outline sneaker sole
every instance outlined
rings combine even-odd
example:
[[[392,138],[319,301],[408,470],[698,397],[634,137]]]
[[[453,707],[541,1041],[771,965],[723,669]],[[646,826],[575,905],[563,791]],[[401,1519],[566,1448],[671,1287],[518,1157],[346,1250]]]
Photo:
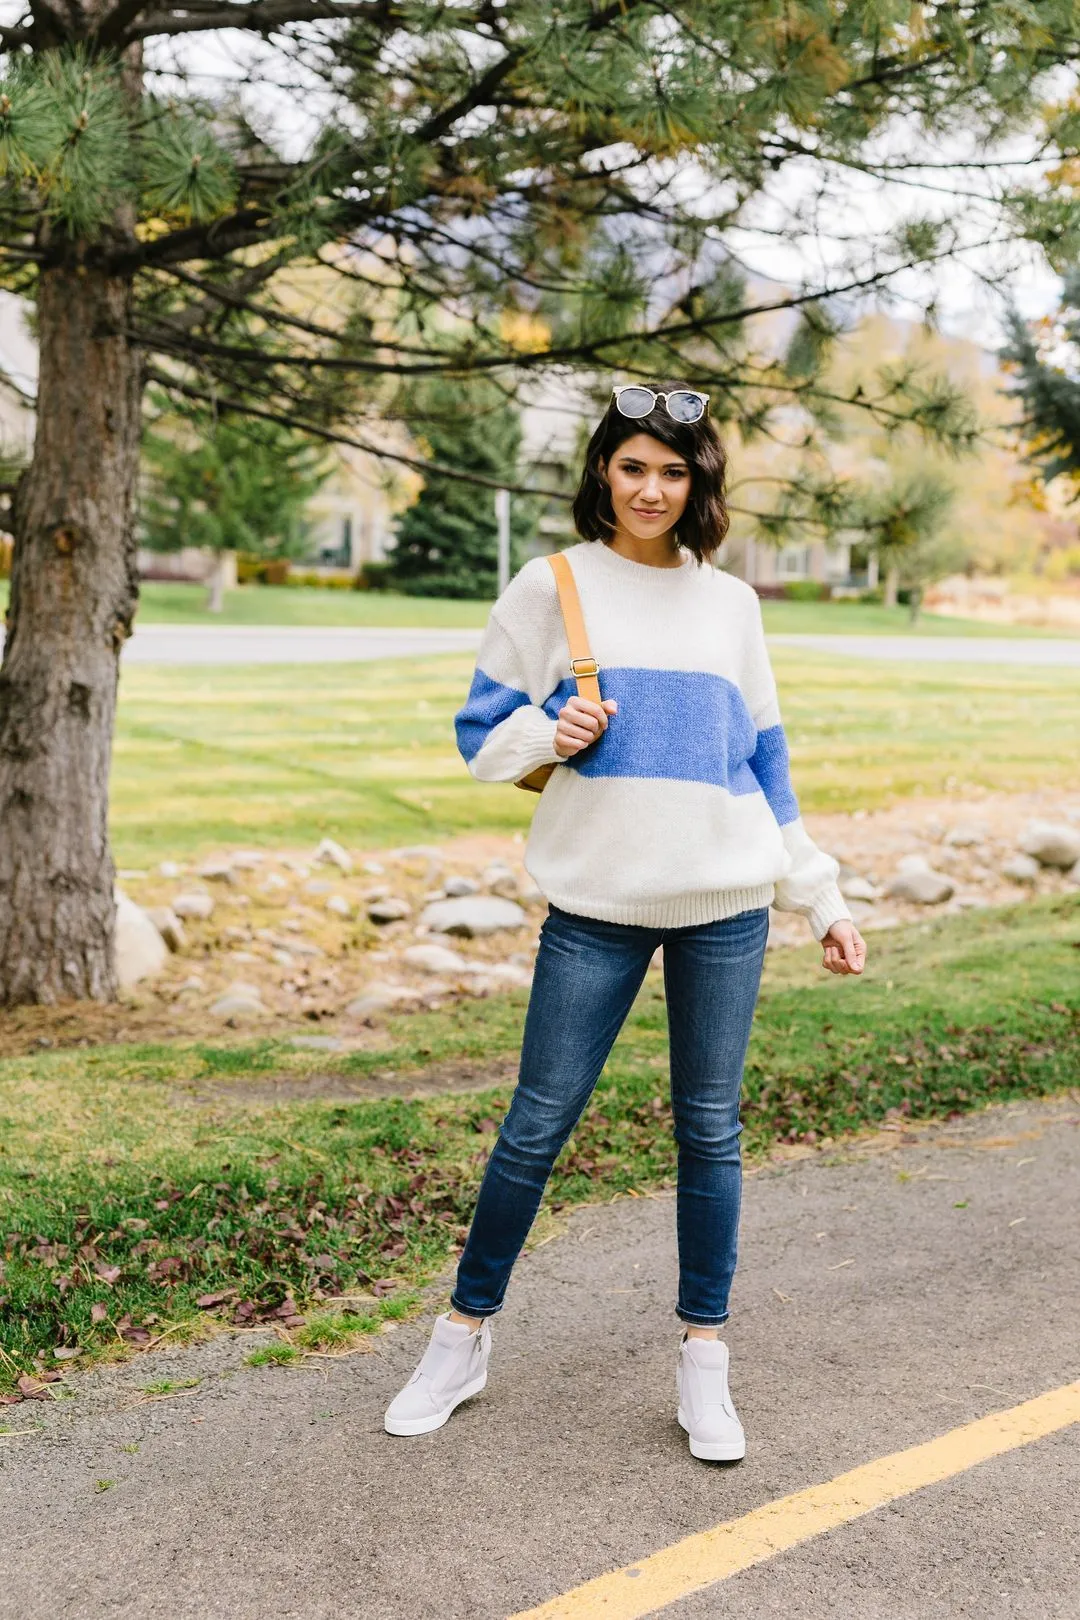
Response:
[[[484,1389],[487,1379],[487,1370],[483,1374],[466,1386],[444,1411],[426,1418],[406,1419],[392,1419],[388,1416],[384,1416],[384,1428],[387,1433],[399,1436],[412,1436],[431,1432],[443,1426],[459,1404]]]
[[[692,1455],[702,1460],[725,1461],[738,1461],[745,1457],[745,1436],[741,1441],[731,1442],[704,1442],[695,1440],[691,1433],[681,1406],[676,1414],[680,1425],[688,1434],[689,1448]]]

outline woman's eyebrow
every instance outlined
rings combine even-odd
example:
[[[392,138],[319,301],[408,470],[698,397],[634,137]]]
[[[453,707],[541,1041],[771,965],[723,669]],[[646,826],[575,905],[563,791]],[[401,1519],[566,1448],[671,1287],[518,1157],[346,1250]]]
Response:
[[[688,471],[689,469],[686,463],[678,461],[663,464],[664,470],[671,470]],[[627,455],[620,457],[620,463],[624,465],[643,465],[641,459]]]

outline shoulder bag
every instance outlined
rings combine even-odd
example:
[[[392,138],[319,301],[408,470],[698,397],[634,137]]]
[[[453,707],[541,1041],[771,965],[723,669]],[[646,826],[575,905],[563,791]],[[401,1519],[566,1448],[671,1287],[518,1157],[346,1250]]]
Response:
[[[546,558],[554,573],[570,656],[569,667],[576,680],[578,695],[598,703],[602,701],[598,679],[599,665],[589,650],[580,600],[570,563],[562,552],[555,552]],[[514,784],[525,790],[540,793],[556,767],[555,763],[549,762],[535,768]]]

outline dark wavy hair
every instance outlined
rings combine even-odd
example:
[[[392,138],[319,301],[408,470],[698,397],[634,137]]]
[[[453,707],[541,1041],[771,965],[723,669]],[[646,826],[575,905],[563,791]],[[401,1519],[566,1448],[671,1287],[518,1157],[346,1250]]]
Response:
[[[584,540],[608,539],[616,526],[609,485],[599,465],[602,460],[606,467],[622,443],[643,432],[674,450],[686,460],[691,470],[691,493],[675,533],[680,544],[697,556],[699,562],[709,561],[720,548],[730,525],[725,499],[727,457],[718,432],[708,413],[697,423],[681,424],[669,415],[661,399],[646,417],[633,419],[618,412],[614,396],[588,443],[582,475],[572,508],[574,526]],[[655,393],[670,393],[693,385],[671,380],[644,384]]]

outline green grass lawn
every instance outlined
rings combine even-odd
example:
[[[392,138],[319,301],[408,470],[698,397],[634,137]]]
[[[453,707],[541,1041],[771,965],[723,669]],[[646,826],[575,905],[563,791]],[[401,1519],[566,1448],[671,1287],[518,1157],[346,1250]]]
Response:
[[[180,1326],[171,1343],[201,1330],[200,1296],[224,1295],[215,1308],[233,1320],[254,1320],[291,1300],[316,1314],[306,1342],[378,1326],[377,1284],[399,1284],[389,1309],[407,1309],[408,1291],[444,1271],[463,1237],[484,1162],[511,1088],[422,1099],[303,1100],[304,1073],[421,1076],[454,1059],[512,1060],[520,1045],[525,990],[432,1013],[390,1018],[390,1051],[314,1055],[262,1042],[60,1051],[0,1062],[0,1229],[3,1257],[0,1375],[9,1383],[57,1345],[80,1346],[88,1356]],[[744,1148],[753,1159],[779,1143],[819,1143],[881,1121],[951,1116],[991,1100],[1059,1091],[1077,1082],[1079,897],[1046,899],[878,935],[864,980],[835,979],[820,970],[816,946],[770,954],[746,1069]],[[569,1204],[672,1184],[675,1161],[669,1118],[666,1017],[659,974],[650,973],[611,1055],[590,1107],[555,1168],[545,1220]],[[259,1103],[259,1076],[291,1072],[301,1096],[288,1103]],[[361,1288],[370,1295],[358,1328],[343,1328],[332,1302]]]
[[[525,830],[535,801],[510,784],[476,784],[469,775],[454,743],[453,716],[464,700],[473,670],[473,657],[455,654],[415,660],[293,667],[176,668],[129,666],[123,672],[113,775],[112,832],[119,865],[132,866],[211,851],[223,845],[303,846],[328,833],[354,846],[430,841],[466,832]],[[1075,783],[1075,716],[1080,708],[1080,670],[865,664],[780,646],[772,655],[793,756],[793,779],[804,811],[869,809],[917,794]]]
[[[205,609],[206,591],[200,586],[145,582],[140,591],[139,623],[388,627],[419,626],[435,628],[484,626],[491,606],[489,601],[458,601],[326,588],[246,586],[226,593],[223,613],[211,616]],[[984,637],[1066,635],[1027,627],[1011,627],[923,614],[912,628],[906,606],[893,609],[853,602],[811,603],[763,602],[766,629],[778,633],[845,633]],[[8,583],[0,579],[0,612],[6,607]]]

